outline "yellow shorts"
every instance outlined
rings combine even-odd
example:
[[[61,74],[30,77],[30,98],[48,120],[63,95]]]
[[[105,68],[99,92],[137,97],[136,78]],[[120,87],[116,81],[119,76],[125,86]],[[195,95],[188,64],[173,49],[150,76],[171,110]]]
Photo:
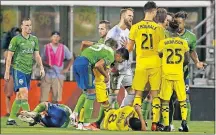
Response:
[[[106,83],[104,81],[104,77],[98,70],[94,68],[93,70],[95,78],[95,83],[94,81],[95,85],[95,89],[97,102],[100,102],[98,103],[108,101],[108,94],[106,89],[107,87],[106,88]]]
[[[156,68],[152,68],[146,69],[142,67],[138,67],[140,66],[136,67],[132,87],[135,90],[144,91],[145,87],[148,81],[150,84],[151,90],[158,90],[160,89],[161,79],[161,67]]]
[[[164,78],[162,78],[161,91],[160,89],[159,97],[164,100],[169,101],[173,92],[174,89],[175,91],[179,102],[180,101],[185,101],[186,99],[185,83],[183,79],[177,80],[168,80]]]

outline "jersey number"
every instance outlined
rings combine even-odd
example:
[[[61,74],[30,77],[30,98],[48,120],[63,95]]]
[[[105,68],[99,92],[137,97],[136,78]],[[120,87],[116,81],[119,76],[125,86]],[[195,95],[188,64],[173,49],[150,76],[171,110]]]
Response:
[[[108,123],[114,122],[116,120],[117,116],[116,114],[111,114],[108,119]]]
[[[145,38],[144,39],[142,42],[141,48],[144,49],[153,49],[153,43],[152,34],[143,34],[141,35]],[[146,46],[145,45],[148,40],[150,40],[150,47]]]
[[[167,62],[166,60],[167,64],[179,64],[182,60],[182,55],[180,53],[181,49],[175,49],[175,51],[174,51],[171,49],[167,49],[167,52],[171,52],[170,53],[167,58]],[[174,61],[171,59],[173,56],[174,55],[180,58],[179,59],[178,61]]]

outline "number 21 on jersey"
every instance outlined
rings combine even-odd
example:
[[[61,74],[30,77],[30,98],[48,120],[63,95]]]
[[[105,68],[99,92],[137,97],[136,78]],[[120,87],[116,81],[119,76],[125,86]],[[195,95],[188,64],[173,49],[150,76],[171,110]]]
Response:
[[[152,49],[153,49],[153,41],[152,34],[148,34],[144,33],[142,34],[143,40],[141,44],[141,48],[144,49],[149,49],[147,50]]]

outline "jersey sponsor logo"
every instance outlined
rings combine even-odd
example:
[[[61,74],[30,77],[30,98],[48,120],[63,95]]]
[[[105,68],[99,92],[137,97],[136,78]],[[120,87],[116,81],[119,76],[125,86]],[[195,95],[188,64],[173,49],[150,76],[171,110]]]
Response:
[[[22,50],[22,53],[32,54],[34,52],[32,48],[28,48],[30,49],[26,49]]]
[[[23,85],[22,84],[24,83],[23,79],[19,79],[19,84]]]

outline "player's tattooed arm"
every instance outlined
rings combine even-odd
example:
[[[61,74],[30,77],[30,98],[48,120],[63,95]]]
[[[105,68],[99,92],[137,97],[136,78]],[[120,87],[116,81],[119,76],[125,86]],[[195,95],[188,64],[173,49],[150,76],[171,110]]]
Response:
[[[185,52],[184,57],[184,63],[183,64],[184,66],[189,64],[190,56],[189,52]]]
[[[94,44],[94,42],[88,41],[82,41],[80,50],[82,51],[86,48]]]
[[[102,59],[95,64],[95,68],[105,77],[105,83],[109,82],[109,76],[104,67],[105,65],[105,61]]]
[[[139,118],[141,122],[141,131],[146,131],[146,126],[144,118],[143,118],[141,106],[137,105],[134,106],[136,112],[137,112]]]
[[[9,80],[9,76],[11,63],[12,58],[14,54],[14,52],[10,51],[7,52],[6,63],[6,68],[4,78],[7,82]]]
[[[190,55],[195,64],[197,68],[202,69],[203,69],[205,64],[202,62],[200,62],[196,51],[195,50],[191,50],[193,51],[190,51]]]

